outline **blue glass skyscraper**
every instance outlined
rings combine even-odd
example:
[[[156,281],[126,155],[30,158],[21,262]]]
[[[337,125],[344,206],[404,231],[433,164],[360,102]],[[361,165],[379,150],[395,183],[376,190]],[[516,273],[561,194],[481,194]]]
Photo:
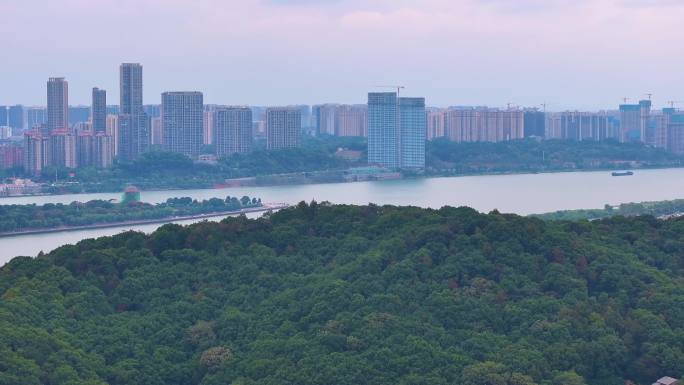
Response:
[[[402,168],[413,168],[420,169],[425,167],[425,145],[427,130],[427,124],[424,98],[397,98],[397,94],[392,92],[368,93],[368,163],[395,169]]]
[[[427,125],[425,105],[425,98],[420,98],[407,97],[398,99],[399,109],[400,143],[400,168],[425,168],[425,146],[427,129]]]
[[[368,93],[368,164],[375,164],[390,168],[400,168],[400,159],[398,113],[397,94],[393,92]]]

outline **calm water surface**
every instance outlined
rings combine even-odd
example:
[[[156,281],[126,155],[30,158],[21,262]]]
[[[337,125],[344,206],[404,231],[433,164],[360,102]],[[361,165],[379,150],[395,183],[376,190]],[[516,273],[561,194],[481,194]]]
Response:
[[[684,169],[637,170],[632,177],[613,177],[607,171],[539,174],[504,175],[439,178],[353,183],[199,190],[143,191],[141,200],[152,203],[162,202],[171,197],[187,196],[196,199],[223,198],[227,195],[260,197],[264,202],[291,203],[314,200],[350,204],[365,204],[369,203],[416,206],[438,208],[446,205],[455,206],[469,206],[484,212],[496,209],[503,212],[517,213],[522,215],[567,209],[590,208],[601,208],[607,203],[611,204],[684,198]],[[0,239],[0,266],[16,255],[34,256],[40,251],[48,251],[65,244],[74,243],[83,239],[115,234],[129,229],[150,232],[161,225],[153,224],[137,226],[20,236]],[[101,193],[35,197],[1,198],[0,204],[54,203],[119,198],[119,193]]]

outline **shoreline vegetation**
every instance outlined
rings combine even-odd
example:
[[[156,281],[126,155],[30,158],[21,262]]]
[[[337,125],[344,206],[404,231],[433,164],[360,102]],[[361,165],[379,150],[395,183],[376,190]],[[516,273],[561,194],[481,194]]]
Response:
[[[652,216],[661,219],[666,219],[684,216],[684,199],[675,199],[677,200],[655,201],[650,201],[635,203],[625,203],[617,205],[611,205],[607,204],[601,209],[587,209],[563,210],[540,214],[533,214],[529,216],[545,220],[568,221],[590,220],[589,221],[604,219],[619,216],[625,217],[648,216]]]
[[[684,167],[684,156],[635,143],[601,142],[579,142],[552,140],[542,141],[531,139],[506,142],[455,143],[444,139],[439,139],[428,142],[426,153],[426,168],[422,172],[406,171],[400,172],[371,167],[367,164],[366,143],[365,138],[347,137],[307,137],[300,148],[273,150],[257,148],[250,154],[238,154],[212,162],[194,162],[183,155],[153,151],[132,162],[119,162],[109,169],[46,169],[37,181],[43,184],[42,195],[109,192],[121,191],[127,184],[133,184],[144,190],[206,189],[243,186],[266,186],[334,183],[408,178],[550,173],[561,172],[633,170],[646,169],[679,168]],[[5,170],[5,178],[19,174]]]
[[[96,224],[79,226],[68,226],[56,228],[38,229],[28,230],[13,232],[0,232],[0,238],[38,234],[97,229],[111,228],[129,226],[133,226],[149,224],[163,224],[181,221],[197,219],[208,219],[220,217],[238,215],[250,213],[275,211],[289,207],[289,204],[279,203],[277,204],[268,204],[258,207],[241,209],[236,211],[221,211],[202,214],[172,217],[144,220],[136,220]]]
[[[286,204],[263,204],[260,199],[244,196],[240,199],[228,196],[224,199],[215,198],[199,201],[188,197],[170,198],[162,203],[152,204],[135,201],[125,201],[121,203],[102,200],[93,200],[86,202],[73,202],[69,204],[54,204],[0,205],[0,238],[5,237],[54,232],[81,230],[178,221],[183,220],[207,218],[228,215],[235,215],[253,212],[276,210],[286,207]]]

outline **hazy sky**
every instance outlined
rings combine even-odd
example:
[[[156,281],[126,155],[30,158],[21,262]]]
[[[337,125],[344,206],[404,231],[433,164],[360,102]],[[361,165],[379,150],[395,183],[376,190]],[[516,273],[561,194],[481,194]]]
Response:
[[[204,92],[206,103],[262,105],[331,102],[364,103],[367,91],[382,90],[375,85],[405,84],[407,96],[425,96],[429,105],[478,105],[503,106],[507,103],[534,107],[546,101],[550,109],[587,109],[614,108],[624,96],[638,98],[652,92],[657,107],[669,100],[684,100],[684,0],[209,0],[0,0],[0,35],[2,39],[0,104],[45,104],[45,82],[49,76],[65,76],[70,83],[70,104],[90,104],[90,90],[94,85],[108,90],[108,103],[118,104],[118,65],[125,61],[140,62],[144,65],[145,103],[159,103],[162,90],[196,90]]]

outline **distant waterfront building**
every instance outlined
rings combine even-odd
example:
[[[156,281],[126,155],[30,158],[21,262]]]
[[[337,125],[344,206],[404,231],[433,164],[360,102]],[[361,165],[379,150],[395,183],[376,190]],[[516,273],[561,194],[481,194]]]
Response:
[[[517,109],[512,109],[502,110],[493,108],[481,107],[460,107],[456,108],[449,108],[446,113],[445,124],[445,134],[451,140],[457,142],[498,142],[521,139],[524,138],[524,111]]]
[[[143,110],[150,118],[159,117],[161,116],[161,105],[143,105]]]
[[[266,125],[267,149],[275,149],[297,147],[300,145],[301,137],[301,112],[299,108],[295,107],[272,107],[266,109]]]
[[[564,111],[566,112],[548,113],[546,120],[546,133],[545,135],[547,139],[558,139],[580,141],[603,141],[609,139],[620,139],[620,134],[618,128],[615,124],[609,113],[605,111],[597,112]]]
[[[43,135],[40,130],[35,129],[24,134],[24,168],[25,172],[34,175],[39,175],[45,167],[49,166],[49,153],[48,138]]]
[[[159,147],[162,143],[162,121],[161,117],[152,117],[151,120],[151,144]]]
[[[94,166],[94,158],[93,154],[94,142],[94,136],[92,131],[81,131],[76,136],[76,155],[78,167],[85,167]]]
[[[445,128],[446,110],[442,109],[434,109],[434,108],[427,111],[427,140],[433,140],[437,138],[445,137]]]
[[[77,168],[76,136],[70,133],[68,129],[55,129],[50,133],[49,140],[49,147],[48,151],[50,160],[49,165],[53,167],[62,168]]]
[[[69,128],[68,84],[68,82],[62,77],[58,78],[50,78],[47,83],[47,128],[49,132],[56,130],[65,130]]]
[[[118,116],[117,123],[117,156],[123,160],[132,160],[137,158],[143,153],[149,151],[151,143],[150,126],[150,119],[144,114],[124,114]]]
[[[95,133],[102,132],[106,132],[107,124],[107,115],[106,94],[106,90],[101,89],[97,88],[92,88],[92,95],[91,118],[92,128]]]
[[[410,168],[417,169],[421,169],[425,167],[425,147],[427,130],[426,123],[425,99],[413,97],[400,97],[398,100],[399,107],[400,147],[400,167],[406,169]]]
[[[527,138],[531,137],[544,138],[546,130],[546,116],[545,112],[540,111],[536,109],[526,109],[523,114],[523,127],[524,137]]]
[[[106,134],[112,138],[112,148],[113,156],[116,157],[118,153],[118,115],[108,114],[106,120]]]
[[[42,107],[30,107],[25,109],[26,121],[26,127],[30,130],[34,128],[42,126],[47,124],[47,109]]]
[[[216,153],[218,157],[224,157],[236,153],[246,153],[251,151],[253,139],[252,126],[252,111],[247,107],[225,107],[216,109],[214,117],[215,137],[213,141],[216,149]]]
[[[659,148],[667,149],[668,146],[669,128],[671,117],[676,112],[674,108],[663,108],[660,113],[655,113],[651,115],[651,121],[648,123],[653,132],[654,140],[653,146]]]
[[[393,92],[374,92],[368,94],[368,163],[372,165],[379,165],[390,168],[400,168],[400,143],[398,118],[399,120],[397,94]]]
[[[335,124],[334,131],[336,136],[350,136],[363,137],[367,136],[367,105],[337,105],[335,113]]]
[[[9,126],[8,123],[8,110],[6,106],[0,106],[0,126]]]
[[[668,150],[674,153],[680,154],[684,154],[684,113],[671,111],[669,113],[667,148]]]
[[[120,114],[143,114],[143,77],[142,66],[138,63],[124,63],[120,65]]]
[[[150,120],[143,110],[143,83],[142,66],[138,63],[123,63],[120,67],[120,114],[117,121],[118,125],[117,140],[116,148],[118,157],[123,160],[132,160],[149,150],[151,143]]]
[[[0,169],[6,169],[11,168],[22,167],[24,163],[24,152],[23,145],[16,143],[8,143],[0,145]]]
[[[68,125],[71,126],[75,125],[75,124],[89,121],[91,117],[91,106],[70,106],[68,109]]]
[[[162,107],[161,111],[162,123],[162,146],[164,150],[183,154],[190,157],[197,157],[200,153],[203,140],[203,96],[201,92],[166,92],[162,94]]]
[[[15,105],[8,108],[8,124],[13,130],[20,131],[24,129],[25,127],[24,113],[24,109],[22,105]],[[33,128],[32,126],[28,128]]]
[[[107,133],[97,132],[94,137],[92,154],[94,166],[101,168],[111,167],[114,156],[114,141],[112,136],[105,134]]]
[[[313,107],[313,112],[314,128],[317,135],[335,135],[336,131],[335,127],[336,121],[336,110],[339,105],[333,104],[323,104],[321,105],[317,105]]]
[[[208,111],[203,111],[203,144],[210,145],[214,143],[215,119],[215,111],[212,110]],[[251,109],[250,111],[250,120],[251,118]]]
[[[620,114],[620,125],[621,129],[620,142],[636,142],[640,141],[646,143],[652,143],[655,139],[652,137],[647,137],[647,130],[651,106],[651,100],[642,100],[637,104],[623,104],[619,106]]]

